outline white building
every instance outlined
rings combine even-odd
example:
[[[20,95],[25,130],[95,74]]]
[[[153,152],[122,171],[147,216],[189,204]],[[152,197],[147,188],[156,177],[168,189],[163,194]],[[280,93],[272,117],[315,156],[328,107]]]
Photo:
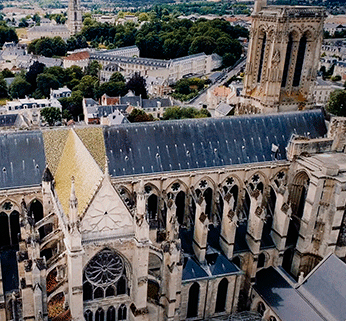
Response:
[[[44,37],[55,37],[59,36],[63,39],[68,39],[71,35],[71,34],[68,28],[64,25],[58,25],[60,24],[53,25],[49,25],[45,24],[40,26],[35,26],[29,29],[28,28],[27,34],[28,40],[31,41]]]
[[[326,81],[320,78],[319,77],[316,81],[315,86],[313,90],[313,95],[315,103],[318,106],[325,106],[327,103],[329,99],[331,92],[332,92],[337,89],[344,89],[341,85],[330,81]]]
[[[72,92],[67,86],[64,86],[64,87],[57,89],[51,89],[50,95],[50,99],[57,99],[61,98],[70,97]]]
[[[62,109],[60,102],[55,98],[51,99],[43,99],[26,98],[22,99],[18,99],[11,101],[7,101],[4,111],[5,114],[20,114],[24,116],[28,120],[31,125],[39,125],[40,117],[40,110],[47,107],[54,107]]]

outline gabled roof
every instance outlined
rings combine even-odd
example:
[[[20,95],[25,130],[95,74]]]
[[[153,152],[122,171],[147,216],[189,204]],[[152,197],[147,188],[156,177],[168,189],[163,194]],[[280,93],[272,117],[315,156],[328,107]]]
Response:
[[[298,291],[329,321],[344,321],[346,318],[346,264],[333,254],[332,254],[320,263],[307,277],[302,284],[298,287]]]
[[[326,321],[326,319],[322,318],[314,308],[298,293],[296,289],[291,286],[275,268],[269,267],[258,272],[256,276],[256,283],[254,287],[255,289],[279,317],[283,321]]]
[[[88,150],[74,130],[69,130],[67,139],[55,175],[55,188],[65,214],[68,215],[69,211],[69,202],[71,187],[71,178],[74,177],[75,181],[75,189],[78,200],[78,208],[79,214],[82,214],[89,203],[101,181],[103,173]]]
[[[0,115],[0,127],[10,127],[15,126],[16,120],[17,120],[18,114],[7,114],[3,115]]]
[[[42,133],[38,131],[29,131],[31,132],[1,133],[0,137],[0,189],[8,189],[21,187],[40,186],[42,174],[45,167],[45,154]]]
[[[182,280],[190,280],[204,278],[208,277],[208,274],[199,266],[195,260],[189,257],[186,257],[184,263],[183,271],[182,276]]]
[[[291,137],[295,134],[312,138],[323,137],[327,132],[323,113],[319,110],[312,111],[232,117],[217,119],[199,119],[157,122],[130,124],[103,128],[106,150],[109,161],[109,169],[112,177],[122,176],[211,168],[242,164],[267,162],[275,160],[275,156],[272,152],[272,143],[279,147],[277,159],[286,160],[286,148]]]

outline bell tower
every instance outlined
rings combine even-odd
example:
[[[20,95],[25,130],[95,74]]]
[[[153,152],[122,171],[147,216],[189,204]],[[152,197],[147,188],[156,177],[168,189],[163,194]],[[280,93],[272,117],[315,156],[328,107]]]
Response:
[[[69,0],[68,11],[68,28],[70,31],[71,35],[74,35],[80,32],[82,27],[82,13],[80,4],[80,0]]]
[[[251,113],[263,113],[289,111],[312,108],[311,88],[316,78],[323,37],[323,24],[326,10],[322,7],[304,6],[280,6],[272,5],[268,6],[265,0],[257,0],[252,15],[252,22],[250,37],[241,103],[238,109],[238,114]]]

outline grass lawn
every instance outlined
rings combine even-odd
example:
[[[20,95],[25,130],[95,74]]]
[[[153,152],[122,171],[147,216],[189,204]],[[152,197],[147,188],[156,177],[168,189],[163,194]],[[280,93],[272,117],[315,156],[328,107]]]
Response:
[[[6,98],[0,98],[0,105],[6,105],[6,103],[8,99]]]

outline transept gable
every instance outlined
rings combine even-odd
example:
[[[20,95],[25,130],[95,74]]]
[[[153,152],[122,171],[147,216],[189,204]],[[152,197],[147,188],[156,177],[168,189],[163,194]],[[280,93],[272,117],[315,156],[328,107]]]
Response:
[[[94,195],[102,179],[103,174],[101,169],[97,164],[92,156],[77,135],[74,130],[69,130],[63,152],[57,167],[55,177],[55,188],[64,213],[68,216],[69,210],[69,202],[71,187],[71,177],[74,177],[75,185],[75,191],[78,202],[78,211],[80,216],[84,212],[87,206]]]
[[[134,229],[133,224],[133,218],[117,191],[113,187],[107,174],[106,174],[100,186],[93,199],[90,203],[81,222],[83,238],[107,237],[110,233],[113,237],[117,235],[127,235],[133,232]]]

